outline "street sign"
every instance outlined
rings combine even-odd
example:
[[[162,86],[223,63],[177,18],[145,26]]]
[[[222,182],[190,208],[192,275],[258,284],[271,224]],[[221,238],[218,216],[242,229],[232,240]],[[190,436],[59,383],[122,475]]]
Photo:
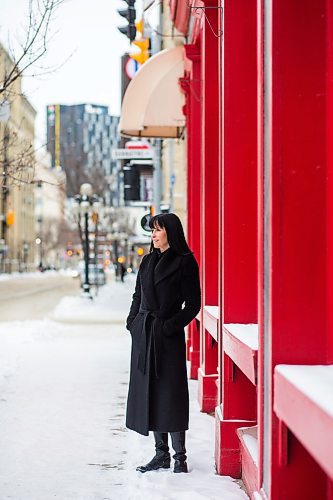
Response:
[[[125,71],[128,78],[131,79],[134,77],[140,66],[140,64],[134,60],[130,58],[129,57],[125,64]]]
[[[139,140],[130,140],[125,143],[125,148],[128,149],[143,149],[147,150],[148,148],[150,151],[151,147],[150,144],[148,142]]]
[[[112,149],[112,160],[131,159],[152,159],[153,157],[153,151],[150,149],[123,149],[120,148],[116,149]]]
[[[151,232],[151,229],[149,225],[149,222],[152,217],[153,216],[149,213],[145,215],[141,218],[141,225],[142,229],[143,229],[148,232]]]

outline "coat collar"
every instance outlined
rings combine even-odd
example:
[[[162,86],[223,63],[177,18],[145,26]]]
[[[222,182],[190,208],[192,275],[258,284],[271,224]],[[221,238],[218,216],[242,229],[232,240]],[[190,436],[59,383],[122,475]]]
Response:
[[[161,262],[156,262],[160,259],[156,251],[150,252],[142,263],[141,281],[143,290],[151,308],[153,309],[157,309],[156,296],[154,289],[155,286],[163,280],[178,270],[181,262],[181,256],[176,254],[171,250],[161,257]]]
[[[142,289],[143,289],[145,299],[147,303],[145,305],[153,310],[157,309],[156,295],[154,292],[154,285],[153,281],[154,273],[154,269],[155,263],[158,258],[157,254],[152,253],[145,256],[145,257],[141,264],[140,271]]]
[[[178,270],[181,260],[181,256],[176,254],[172,249],[169,249],[165,255],[159,257],[159,261],[156,265],[154,275],[154,283],[155,285],[164,279],[171,274]]]

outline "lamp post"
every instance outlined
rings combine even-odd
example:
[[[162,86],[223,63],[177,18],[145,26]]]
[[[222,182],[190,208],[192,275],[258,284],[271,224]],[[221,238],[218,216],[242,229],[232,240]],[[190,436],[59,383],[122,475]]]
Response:
[[[5,258],[7,247],[4,239],[2,237],[0,240],[0,248],[1,266],[1,272],[4,272],[5,262]]]
[[[28,269],[27,262],[28,255],[29,249],[29,245],[25,240],[23,243],[23,258],[24,270],[26,273]]]
[[[90,252],[89,231],[89,215],[94,212],[99,204],[99,199],[97,195],[92,194],[92,186],[88,183],[83,183],[80,188],[80,194],[75,196],[74,208],[77,213],[78,217],[79,228],[81,228],[80,221],[81,216],[83,216],[84,224],[83,234],[81,230],[80,231],[82,237],[84,233],[84,238],[82,242],[84,257],[85,268],[83,288],[83,296],[92,299],[90,291],[91,285],[89,279],[89,256]]]
[[[119,223],[115,220],[112,225],[112,232],[113,246],[114,264],[116,280],[118,280],[118,279],[120,275],[120,271],[118,259],[119,255],[119,250],[118,246],[119,242]]]
[[[41,238],[39,237],[37,237],[35,241],[36,245],[40,248],[39,254],[40,260],[39,265],[38,267],[41,272],[43,271],[43,249],[42,247],[43,243]]]

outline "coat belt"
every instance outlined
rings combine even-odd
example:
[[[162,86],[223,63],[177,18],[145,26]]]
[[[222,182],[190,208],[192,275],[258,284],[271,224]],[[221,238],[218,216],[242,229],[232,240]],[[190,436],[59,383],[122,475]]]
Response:
[[[140,346],[138,360],[138,369],[144,374],[146,373],[148,342],[148,335],[147,320],[149,316],[156,319],[158,318],[163,319],[157,311],[140,307],[139,312],[144,314],[142,330],[140,340]],[[155,321],[153,321],[150,330],[152,338],[152,343],[154,354],[155,375],[158,379],[159,376],[159,371],[162,352],[162,334],[161,329],[156,328]]]

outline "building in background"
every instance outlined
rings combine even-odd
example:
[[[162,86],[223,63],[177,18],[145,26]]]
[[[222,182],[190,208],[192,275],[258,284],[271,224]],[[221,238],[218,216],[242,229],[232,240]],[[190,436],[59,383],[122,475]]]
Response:
[[[0,197],[1,231],[0,242],[1,272],[22,271],[34,269],[35,247],[35,214],[34,187],[33,183],[35,163],[34,150],[35,128],[34,124],[36,112],[32,105],[22,93],[21,78],[17,78],[10,87],[1,94],[0,103],[2,109],[7,108],[7,113],[1,113],[0,128],[0,159],[1,181]],[[10,72],[14,65],[13,61],[2,45],[0,45],[0,83],[4,81],[6,75]]]
[[[65,215],[66,177],[64,171],[59,167],[51,169],[51,155],[45,151],[40,154],[36,157],[35,178],[35,215],[36,224],[35,228],[36,232],[36,259],[35,263],[36,267],[45,268],[60,268],[65,257],[65,250],[67,242],[66,237],[64,240],[64,227],[66,226]]]
[[[103,196],[107,205],[119,206],[117,178],[118,179],[116,162],[112,158],[111,152],[113,148],[117,148],[119,141],[117,129],[119,118],[109,114],[108,107],[94,104],[84,104],[72,105],[52,104],[47,107],[47,148],[52,157],[52,167],[62,167],[66,174],[67,181],[66,192],[69,197],[75,196],[79,191],[80,185],[85,182],[91,182],[96,193]]]

